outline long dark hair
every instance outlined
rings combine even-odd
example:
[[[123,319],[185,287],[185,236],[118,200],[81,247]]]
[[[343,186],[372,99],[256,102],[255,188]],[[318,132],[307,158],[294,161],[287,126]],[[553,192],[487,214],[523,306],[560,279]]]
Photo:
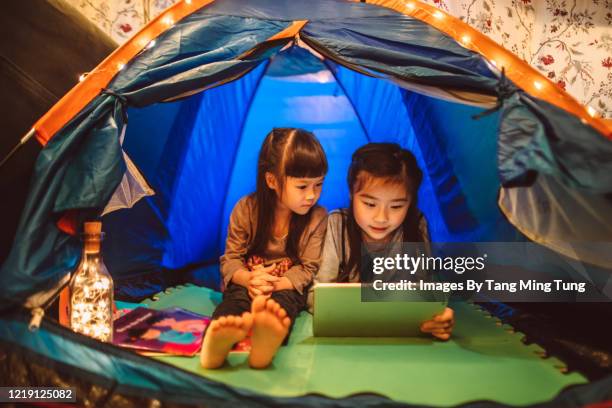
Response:
[[[423,242],[423,237],[419,227],[420,213],[417,206],[417,195],[422,179],[422,172],[417,163],[415,156],[409,151],[394,143],[370,143],[361,147],[354,152],[348,173],[347,181],[351,197],[348,212],[344,214],[347,230],[349,249],[349,261],[342,260],[345,265],[341,270],[338,277],[338,282],[348,282],[350,272],[358,266],[361,258],[362,232],[355,219],[353,211],[353,201],[355,196],[363,187],[367,183],[376,178],[382,178],[385,182],[403,184],[411,199],[410,207],[402,224],[402,240],[406,242]]]
[[[271,236],[277,200],[277,193],[266,184],[266,173],[269,172],[274,175],[277,181],[279,191],[282,192],[285,184],[286,177],[307,178],[314,178],[323,176],[327,173],[328,167],[325,154],[320,144],[313,133],[302,129],[294,128],[274,128],[266,137],[261,148],[258,160],[256,190],[253,194],[255,198],[257,211],[257,226],[255,235],[247,255],[262,255],[266,250],[268,242]],[[295,262],[299,262],[299,241],[306,227],[309,224],[312,212],[312,208],[306,215],[292,214],[289,227],[286,248],[287,255]]]

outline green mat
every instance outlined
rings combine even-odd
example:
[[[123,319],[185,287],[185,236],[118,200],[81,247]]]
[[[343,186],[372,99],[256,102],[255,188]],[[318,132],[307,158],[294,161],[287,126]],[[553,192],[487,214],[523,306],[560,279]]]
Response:
[[[426,338],[312,338],[312,317],[304,311],[297,320],[288,344],[279,351],[271,367],[265,370],[253,370],[248,367],[246,354],[232,354],[223,369],[207,370],[199,367],[199,357],[154,357],[162,361],[220,382],[275,396],[294,397],[309,393],[317,393],[337,398],[359,393],[377,393],[394,400],[415,404],[450,406],[477,400],[488,400],[515,405],[525,405],[549,400],[567,385],[588,382],[579,373],[561,374],[566,365],[556,358],[539,358],[544,350],[535,345],[526,346],[521,342],[522,334],[513,332],[476,306],[468,303],[452,304],[456,314],[456,327],[451,341],[441,342]],[[185,286],[171,289],[143,302],[156,309],[178,306],[209,316],[221,299],[221,293],[195,286]]]

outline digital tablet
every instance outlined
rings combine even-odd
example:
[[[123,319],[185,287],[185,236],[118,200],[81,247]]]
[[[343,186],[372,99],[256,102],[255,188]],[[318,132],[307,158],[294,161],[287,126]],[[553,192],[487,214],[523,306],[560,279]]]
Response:
[[[416,291],[406,294],[402,294],[401,300],[387,301],[362,301],[361,283],[316,283],[314,289],[313,335],[317,337],[408,337],[421,335],[420,326],[422,322],[432,319],[437,314],[442,313],[447,304],[446,297],[442,296],[434,296],[429,292],[422,292]]]

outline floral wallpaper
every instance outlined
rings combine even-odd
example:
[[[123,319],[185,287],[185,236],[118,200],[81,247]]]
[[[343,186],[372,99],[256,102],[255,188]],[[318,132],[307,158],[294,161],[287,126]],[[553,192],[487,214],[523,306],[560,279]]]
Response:
[[[143,26],[165,9],[176,2],[176,0],[64,0],[68,3],[75,7],[89,19],[116,41],[119,45],[133,35]]]
[[[536,68],[558,86],[567,91],[580,102],[593,108],[603,117],[612,118],[612,0],[424,0],[428,3],[436,6],[458,17],[505,47]]]
[[[530,63],[544,73],[561,88],[565,89],[583,103],[589,105],[606,117],[612,117],[612,0],[591,0],[587,1],[547,0],[541,7],[542,22],[538,24],[539,36],[536,47],[531,55]]]
[[[602,117],[612,118],[612,0],[423,0],[465,21],[535,67],[558,86],[566,90],[582,103],[591,106]],[[118,42],[122,43],[158,14],[177,0],[65,0],[75,7]]]

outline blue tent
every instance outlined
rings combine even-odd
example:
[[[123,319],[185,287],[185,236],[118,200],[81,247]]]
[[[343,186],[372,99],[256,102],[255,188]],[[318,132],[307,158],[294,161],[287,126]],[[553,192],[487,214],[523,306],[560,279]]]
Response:
[[[569,227],[576,241],[609,241],[612,229],[609,195],[612,191],[612,143],[599,128],[522,88],[481,55],[419,19],[385,7],[342,1],[321,1],[294,4],[287,1],[255,0],[245,5],[236,0],[224,0],[191,9],[118,67],[107,84],[53,132],[39,157],[29,197],[11,253],[0,271],[2,308],[48,306],[79,261],[81,242],[64,227],[70,215],[73,221],[102,215],[107,239],[104,248],[105,261],[117,282],[135,276],[145,282],[151,272],[196,268],[207,286],[218,287],[217,259],[223,251],[228,216],[238,198],[254,190],[256,153],[271,127],[300,127],[313,131],[323,146],[331,166],[320,203],[329,209],[347,206],[345,175],[352,151],[369,141],[396,141],[414,152],[425,175],[419,199],[435,241],[521,241],[530,238],[569,256],[562,244]],[[146,368],[134,366],[129,356],[78,337],[57,340],[59,329],[49,323],[36,333],[58,348],[63,365],[79,360],[65,356],[69,348],[97,362],[104,354],[109,366],[88,364],[81,368],[94,377],[112,366],[124,391],[154,389],[159,396],[169,389],[187,390],[192,398],[220,394],[240,400],[239,392],[211,383],[197,383],[184,373],[158,374],[145,387]],[[0,340],[11,343],[24,332],[26,316],[1,321]],[[573,221],[554,209],[521,210],[533,200],[562,200],[572,208]],[[584,253],[584,248],[575,251],[598,267],[607,264],[610,253]],[[277,36],[297,25],[300,31],[288,37]],[[50,359],[56,352],[51,348],[38,350]],[[193,2],[185,2],[174,9],[184,10]],[[153,23],[162,26],[164,15]]]
[[[106,256],[114,273],[128,275],[132,272],[158,268],[179,269],[189,265],[214,264],[224,249],[227,224],[231,210],[238,199],[255,189],[254,168],[259,148],[268,130],[274,127],[302,127],[313,131],[320,140],[332,164],[320,203],[330,209],[346,206],[348,201],[346,177],[350,156],[356,148],[370,141],[395,141],[414,150],[423,168],[435,166],[439,169],[433,180],[428,174],[420,195],[435,240],[444,241],[458,239],[488,240],[505,235],[502,240],[514,240],[517,235],[495,207],[499,182],[495,169],[495,138],[484,139],[480,132],[484,129],[496,132],[497,118],[493,115],[460,130],[446,129],[447,143],[453,144],[470,139],[469,147],[480,157],[486,157],[487,175],[479,178],[478,194],[471,194],[473,202],[469,203],[451,162],[442,152],[444,148],[431,137],[441,137],[423,122],[418,133],[428,151],[421,150],[410,111],[419,108],[445,111],[454,104],[409,93],[387,81],[362,75],[329,61],[321,61],[304,48],[294,46],[279,53],[238,80],[173,104],[159,104],[139,109],[128,109],[129,123],[123,147],[155,191],[156,195],[139,203],[130,211],[116,211],[104,217],[107,235],[114,237],[106,246]],[[460,173],[468,179],[477,174],[485,163],[463,163]],[[467,119],[482,109],[456,105],[457,121]],[[134,224],[134,230],[124,227]],[[152,116],[161,120],[152,122]],[[430,103],[426,106],[420,98]]]

